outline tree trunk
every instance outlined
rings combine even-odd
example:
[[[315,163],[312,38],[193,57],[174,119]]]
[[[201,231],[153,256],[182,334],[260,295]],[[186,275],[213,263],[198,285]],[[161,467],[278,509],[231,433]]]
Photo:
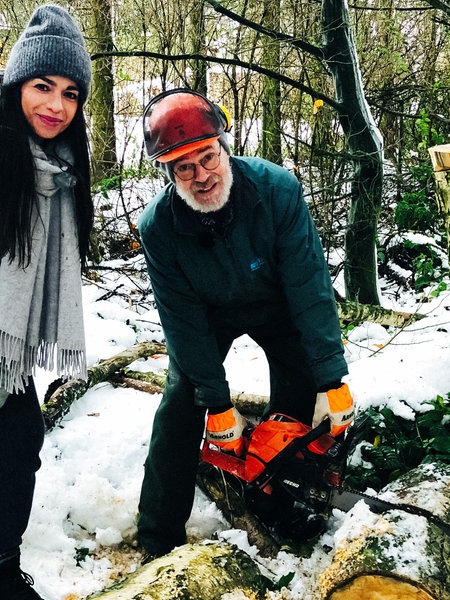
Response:
[[[323,600],[398,600],[450,600],[450,537],[441,529],[424,517],[410,514],[403,511],[391,510],[381,515],[355,508],[347,514],[342,528],[334,535],[340,540],[331,564],[321,576],[321,591]],[[391,502],[410,504],[431,511],[445,523],[450,524],[450,465],[437,463],[419,466],[386,487],[379,496]]]
[[[353,160],[354,168],[351,193],[351,205],[349,210],[346,237],[345,281],[347,298],[358,302],[379,305],[377,266],[376,243],[377,227],[382,197],[383,167],[383,143],[365,98],[353,36],[350,28],[346,0],[322,0],[322,10],[325,57],[333,77],[340,122],[346,135]]]
[[[113,60],[111,55],[93,60],[92,87],[89,108],[92,120],[92,168],[94,184],[117,173],[117,166],[116,141],[114,119],[115,108],[114,95]],[[95,53],[110,52],[114,49],[112,26],[111,0],[92,0],[92,15],[94,26],[93,34],[95,49]]]
[[[280,81],[269,77],[264,77],[263,119],[262,144],[262,157],[277,164],[282,164],[281,133],[280,129],[281,121],[281,86]],[[267,40],[263,47],[263,53],[262,62],[264,67],[278,73],[280,69],[280,44]],[[265,26],[276,31],[280,30],[280,0],[264,0],[264,22]]]
[[[193,55],[199,55],[205,53],[206,47],[205,36],[206,38],[205,27],[204,2],[198,1],[193,4],[190,13],[190,26],[188,32]],[[207,82],[207,73],[208,67],[206,61],[194,60],[192,63],[192,85],[193,89],[205,95],[208,95]]]
[[[223,543],[209,543],[190,545],[189,544],[176,549],[169,554],[155,560],[141,568],[134,574],[112,588],[90,596],[88,600],[100,598],[107,600],[165,600],[181,599],[210,600],[221,600],[225,594],[233,595],[233,597],[252,600],[262,600],[266,598],[266,589],[267,581],[261,574],[258,568],[248,555],[234,546]]]
[[[433,173],[436,184],[436,199],[438,210],[443,222],[445,230],[447,245],[447,255],[450,260],[450,183],[448,179],[448,171],[441,171]]]

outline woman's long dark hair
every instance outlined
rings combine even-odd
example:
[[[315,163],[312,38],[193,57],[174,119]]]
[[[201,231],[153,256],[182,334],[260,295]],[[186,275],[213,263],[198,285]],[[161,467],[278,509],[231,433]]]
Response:
[[[32,133],[21,107],[21,83],[1,91],[0,104],[0,260],[8,255],[10,261],[17,260],[20,266],[25,267],[29,264],[31,253],[31,219],[33,207],[36,197],[34,163],[29,144],[29,139]],[[78,179],[75,187],[76,215],[81,263],[85,267],[89,246],[89,238],[93,223],[93,205],[90,188],[90,173],[87,132],[81,102],[72,123],[58,138],[66,140],[72,150],[74,158],[73,170]]]

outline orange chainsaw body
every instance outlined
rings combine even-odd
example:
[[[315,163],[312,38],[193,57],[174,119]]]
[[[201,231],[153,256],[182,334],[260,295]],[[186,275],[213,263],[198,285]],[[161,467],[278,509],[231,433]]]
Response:
[[[251,430],[248,436],[244,436],[245,444],[245,450],[242,457],[238,457],[233,454],[227,453],[205,440],[201,450],[201,459],[206,462],[226,471],[249,483],[253,481],[261,475],[271,461],[296,438],[301,438],[311,431],[311,427],[280,413],[275,413],[266,420]],[[324,455],[335,443],[335,439],[328,434],[324,434],[308,444],[307,450],[313,454]],[[303,460],[303,455],[300,450],[294,458]]]

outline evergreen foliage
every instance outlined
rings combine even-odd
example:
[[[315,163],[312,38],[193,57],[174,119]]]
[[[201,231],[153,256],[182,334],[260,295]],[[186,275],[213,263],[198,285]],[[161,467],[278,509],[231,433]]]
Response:
[[[346,483],[349,487],[362,491],[370,487],[378,491],[391,482],[421,464],[441,461],[450,465],[450,393],[445,397],[439,396],[427,403],[430,408],[426,412],[416,413],[414,419],[410,420],[396,415],[390,408],[384,407],[378,408],[372,407],[358,415],[355,421],[358,437],[352,449],[346,475]]]

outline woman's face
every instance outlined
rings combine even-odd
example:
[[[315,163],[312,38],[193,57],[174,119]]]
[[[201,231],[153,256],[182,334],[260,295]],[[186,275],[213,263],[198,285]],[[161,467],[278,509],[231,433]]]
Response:
[[[65,130],[71,123],[76,113],[79,102],[79,89],[75,82],[67,78],[59,76],[42,76],[25,81],[21,88],[21,99],[22,109],[26,119],[38,137],[46,139],[53,139]]]

